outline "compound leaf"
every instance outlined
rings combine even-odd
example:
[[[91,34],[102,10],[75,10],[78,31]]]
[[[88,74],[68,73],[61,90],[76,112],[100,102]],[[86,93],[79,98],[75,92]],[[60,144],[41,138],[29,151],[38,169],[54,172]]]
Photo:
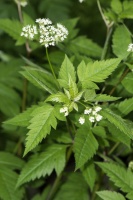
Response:
[[[58,176],[59,175],[63,169],[65,165],[65,159],[66,145],[61,145],[53,144],[45,149],[45,151],[37,155],[34,155],[27,164],[26,164],[21,173],[18,180],[17,186],[19,186],[26,182],[28,182],[37,178],[43,177],[46,175],[50,175],[55,168],[55,170]]]

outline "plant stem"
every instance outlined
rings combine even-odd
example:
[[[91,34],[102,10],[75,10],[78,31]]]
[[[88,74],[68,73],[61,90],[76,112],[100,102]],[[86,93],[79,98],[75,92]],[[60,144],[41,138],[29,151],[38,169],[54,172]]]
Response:
[[[20,22],[23,23],[23,19],[21,7],[20,2],[17,2],[18,11]]]
[[[103,49],[101,57],[101,60],[105,59],[107,53],[109,41],[113,30],[113,27],[111,27],[107,29],[107,34],[106,38]]]
[[[69,122],[67,117],[66,119],[66,126],[72,140],[73,143],[74,141],[73,142],[74,138],[71,130],[69,126]]]
[[[111,155],[118,146],[120,143],[121,142],[117,142],[111,149],[108,153],[108,155]]]
[[[116,84],[111,90],[109,93],[109,95],[112,95],[116,89],[117,87],[125,77],[129,71],[131,69],[127,68],[123,73],[120,78]]]
[[[46,49],[46,54],[49,65],[52,73],[55,79],[56,81],[57,79],[55,74],[51,63],[50,60],[47,48]]]
[[[51,190],[46,199],[47,200],[52,200],[54,196],[58,189],[60,183],[61,177],[62,179],[63,171],[55,180],[55,181]],[[69,160],[72,153],[73,146],[71,145],[67,152],[66,159],[66,165]]]
[[[111,35],[113,28],[112,29],[113,25],[113,22],[109,24],[109,23],[104,15],[104,14],[101,7],[99,0],[97,0],[98,10],[99,8],[100,13],[105,24],[107,28],[107,34],[106,39],[104,45],[103,52],[102,50],[101,60],[105,59],[106,54],[108,49],[108,46]]]

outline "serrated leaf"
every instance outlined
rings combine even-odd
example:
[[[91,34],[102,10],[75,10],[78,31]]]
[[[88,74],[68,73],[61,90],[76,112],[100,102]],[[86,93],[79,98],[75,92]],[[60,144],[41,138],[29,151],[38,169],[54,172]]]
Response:
[[[17,183],[17,187],[21,185],[26,182],[28,182],[37,178],[44,177],[47,175],[50,175],[55,168],[55,170],[58,176],[64,168],[65,164],[66,148],[68,146],[64,145],[60,145],[54,144],[47,147],[44,152],[43,152],[38,155],[34,155],[25,166],[22,171],[20,175]]]
[[[132,111],[133,111],[133,98],[128,98],[130,99],[126,99],[118,104],[118,108],[124,116],[128,114]]]
[[[112,59],[111,59],[104,61],[96,61],[92,64],[93,63],[89,63],[87,64],[88,72],[87,77],[88,81],[99,82],[104,82],[104,81],[117,67],[120,62],[120,59],[116,58]]]
[[[98,89],[98,86],[94,83],[89,80],[88,81],[89,68],[85,63],[83,60],[78,66],[77,71],[78,77],[80,82],[81,82],[83,90],[84,89]],[[90,64],[93,62],[89,62]]]
[[[128,73],[124,79],[122,80],[122,84],[127,91],[132,94],[133,94],[133,72],[129,72],[131,73]]]
[[[74,152],[76,163],[76,170],[82,166],[91,158],[92,158],[98,148],[98,143],[97,141],[91,132],[87,127],[83,127],[79,128],[77,132],[75,137],[74,148]]]
[[[90,89],[90,91],[88,88],[86,91],[85,89],[84,95],[85,101],[91,101],[96,97],[96,93],[94,89]]]
[[[15,20],[5,19],[0,19],[0,25],[1,29],[11,36],[13,39],[17,40],[20,36],[21,31],[22,27],[22,25],[19,21]]]
[[[1,165],[0,170],[0,198],[3,200],[22,200],[24,191],[22,190],[24,189],[18,189],[16,190],[15,188],[18,177],[18,175],[13,171],[5,167],[2,167]]]
[[[83,90],[84,89],[90,89],[88,90],[94,89],[92,90],[96,89],[99,89],[99,87],[93,82],[89,80],[88,81],[88,77],[87,79],[81,82]]]
[[[90,39],[89,39],[84,36],[79,36],[81,37],[77,37],[70,42],[66,48],[67,48],[67,50],[73,54],[73,53],[76,54],[86,55],[88,57],[93,57],[97,58],[101,56],[102,48],[97,44]]]
[[[69,84],[68,82],[70,97],[71,95],[71,99],[73,99],[77,96],[78,92],[78,88],[76,84],[70,76],[69,78]]]
[[[65,58],[61,66],[59,73],[59,79],[62,87],[68,88],[68,85],[70,78],[75,82],[76,82],[76,77],[75,70],[73,65],[67,56],[65,56]]]
[[[21,74],[33,84],[41,89],[45,90],[50,93],[50,94],[55,93],[59,90],[58,89],[57,83],[51,74],[45,70],[41,69],[41,68],[25,67],[25,71],[21,71]]]
[[[103,117],[107,119],[110,123],[114,124],[116,128],[117,128],[121,131],[128,136],[128,137],[133,139],[133,129],[131,129],[126,121],[127,120],[122,119],[119,115],[117,115],[110,110],[108,109],[104,109],[106,110],[101,110],[100,113]]]
[[[133,8],[128,8],[130,9],[122,10],[124,11],[120,13],[119,17],[122,19],[126,18],[127,19],[133,19]]]
[[[114,97],[109,95],[103,94],[99,94],[95,96],[94,99],[90,100],[93,102],[97,101],[100,102],[114,101],[118,100],[119,99],[121,98],[119,97]]]
[[[129,54],[130,52],[127,51],[128,46],[131,42],[132,44],[131,37],[131,36],[129,32],[125,26],[124,25],[122,26],[118,26],[115,31],[113,35],[113,51],[116,56],[122,58],[126,58]]]
[[[25,162],[16,156],[8,152],[4,152],[0,151],[0,166],[6,167],[10,169],[21,169],[23,167],[24,163]]]
[[[94,161],[89,161],[83,168],[82,170],[81,168],[82,172],[82,173],[87,183],[90,187],[90,188],[92,192],[95,183],[96,177],[96,173],[95,166],[93,162]]]
[[[67,199],[72,200],[88,200],[89,196],[88,198],[88,188],[87,184],[84,179],[81,173],[72,173],[67,176],[67,179],[64,184],[62,184],[59,190],[54,199],[55,200],[69,200]]]
[[[129,170],[127,170],[123,167],[119,165],[112,163],[96,163],[109,177],[111,181],[113,181],[116,186],[120,188],[123,192],[129,192],[133,190],[133,173]]]
[[[22,113],[21,113],[13,118],[10,119],[4,122],[5,124],[9,124],[17,126],[27,127],[29,124],[30,118],[31,120],[31,114],[33,111],[37,106],[35,105],[33,106],[32,107],[27,109],[27,110]]]
[[[27,133],[26,144],[26,148],[24,154],[25,155],[35,147],[38,143],[42,141],[42,139],[46,137],[50,132],[52,126],[55,129],[57,125],[57,121],[56,117],[58,118],[60,117],[61,119],[61,115],[59,113],[59,109],[57,114],[57,109],[50,105],[45,103],[43,106],[40,106],[35,109],[34,110],[31,114],[32,118],[30,121],[30,125],[27,128],[31,130]],[[62,119],[64,118],[62,115]]]
[[[108,191],[98,191],[100,192],[95,192],[97,193],[100,198],[101,196],[101,199],[106,200],[126,200],[122,194],[116,192]]]
[[[76,96],[75,94],[74,100],[75,102],[80,100],[84,92],[85,91],[83,91],[79,92]]]
[[[108,127],[110,133],[112,134],[113,138],[114,139],[115,139],[120,142],[121,142],[127,146],[129,148],[130,148],[131,142],[131,140],[128,136],[118,129],[117,130],[114,124],[107,123],[107,127]]]
[[[114,12],[117,14],[121,13],[123,9],[122,6],[122,2],[121,4],[120,0],[112,0],[111,2],[111,6]]]
[[[69,103],[69,100],[67,96],[61,92],[58,92],[58,93],[50,95],[45,101],[47,102],[48,101],[58,102],[62,102],[66,104]]]
[[[89,70],[87,66],[83,60],[78,66],[77,70],[77,74],[80,82],[84,81],[87,77],[87,75],[89,72]],[[91,62],[90,61],[90,63],[91,63]]]

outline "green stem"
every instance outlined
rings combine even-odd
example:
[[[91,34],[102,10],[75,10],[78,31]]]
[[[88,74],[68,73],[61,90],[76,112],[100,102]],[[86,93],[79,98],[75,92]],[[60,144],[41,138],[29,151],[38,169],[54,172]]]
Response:
[[[50,60],[47,48],[46,49],[46,54],[49,65],[52,73],[55,79],[56,81],[57,79],[55,74],[51,63]]]
[[[116,84],[111,90],[109,93],[109,95],[112,95],[116,89],[117,87],[122,81],[128,73],[130,70],[128,67],[123,73],[120,78]]]
[[[118,146],[120,143],[121,142],[117,142],[111,149],[108,153],[108,155],[111,155]]]
[[[101,60],[105,59],[107,53],[109,41],[113,30],[113,27],[109,27],[111,28],[107,29],[107,34],[106,39],[104,45],[103,52],[102,50]]]
[[[55,195],[56,191],[57,192],[60,182],[61,178],[62,178],[63,172],[55,179],[55,181],[51,190],[46,199],[47,200],[52,200]],[[67,152],[66,159],[66,165],[69,160],[72,153],[73,146],[70,146],[70,147]]]

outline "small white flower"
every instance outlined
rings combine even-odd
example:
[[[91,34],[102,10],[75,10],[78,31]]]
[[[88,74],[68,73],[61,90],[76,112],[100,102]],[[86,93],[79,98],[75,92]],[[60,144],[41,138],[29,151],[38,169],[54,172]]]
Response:
[[[127,51],[129,52],[133,52],[133,43],[132,43],[128,45],[128,47]]]
[[[60,112],[60,113],[64,113],[65,112],[63,107],[62,109],[61,107]]]
[[[34,26],[28,25],[24,27],[23,26],[22,31],[20,35],[30,39],[32,40],[37,33],[38,35],[37,27],[33,25]]]
[[[93,109],[97,112],[99,112],[102,108],[99,106],[97,106]]]
[[[85,118],[81,117],[79,119],[79,123],[82,124],[86,123],[85,122]]]
[[[97,113],[94,109],[92,112],[92,115],[96,115]]]
[[[64,113],[64,116],[68,116],[69,112],[68,111],[68,107],[64,107],[60,109],[60,113]]]
[[[95,122],[95,118],[92,116],[90,116],[89,119],[90,122]]]
[[[64,107],[64,111],[67,112],[68,112],[68,107]]]
[[[67,115],[69,114],[67,110],[64,115],[65,116],[69,116]]]
[[[84,114],[90,114],[92,112],[92,108],[88,109],[86,109],[84,110]]]
[[[95,116],[96,120],[96,121],[100,121],[103,117],[100,115],[98,114]]]

